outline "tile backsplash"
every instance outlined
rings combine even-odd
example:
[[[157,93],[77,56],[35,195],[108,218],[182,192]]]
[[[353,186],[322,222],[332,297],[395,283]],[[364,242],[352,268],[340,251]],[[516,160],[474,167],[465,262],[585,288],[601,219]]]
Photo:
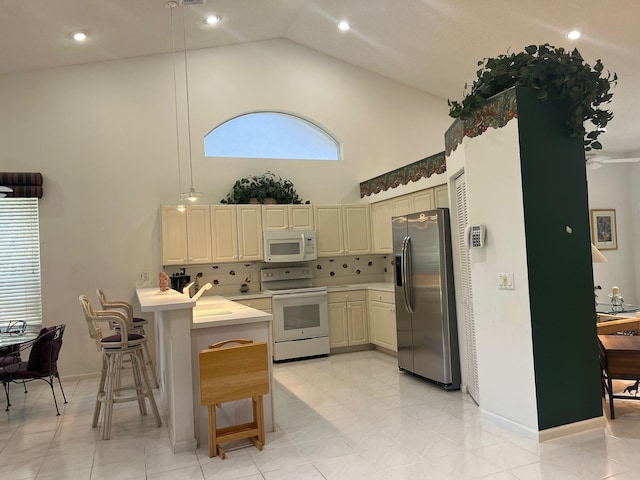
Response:
[[[393,281],[392,261],[393,255],[362,255],[360,256],[326,257],[312,261],[296,263],[295,266],[310,266],[313,270],[313,285],[324,286],[341,285],[345,284]],[[246,284],[250,292],[260,292],[260,270],[267,268],[275,268],[287,266],[287,264],[256,262],[250,263],[229,263],[180,267],[168,266],[163,270],[170,276],[184,274],[190,276],[191,281],[196,281],[197,288],[208,282],[214,286],[204,295],[226,295],[240,292],[241,284]]]

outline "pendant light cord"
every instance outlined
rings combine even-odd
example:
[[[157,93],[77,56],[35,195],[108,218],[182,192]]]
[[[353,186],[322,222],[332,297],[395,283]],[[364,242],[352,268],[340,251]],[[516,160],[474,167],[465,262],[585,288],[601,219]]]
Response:
[[[173,11],[176,5],[168,5],[170,10],[172,47],[173,70],[174,90],[174,104],[175,116],[176,138],[178,169],[179,195],[182,191],[181,180],[180,156],[179,139],[179,122],[178,113],[177,90],[177,79],[176,58],[176,54],[174,28],[174,20]]]
[[[191,142],[190,112],[189,91],[189,82],[188,73],[187,56],[186,29],[184,7],[182,7],[183,38],[184,48],[185,77],[186,104],[187,110],[187,119],[188,141],[188,146],[190,169],[190,183],[191,191],[194,191],[193,182],[192,151]]]

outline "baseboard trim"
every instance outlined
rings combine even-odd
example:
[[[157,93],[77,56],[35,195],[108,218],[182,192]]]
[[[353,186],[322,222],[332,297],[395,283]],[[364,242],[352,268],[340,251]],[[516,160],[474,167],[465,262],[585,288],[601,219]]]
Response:
[[[539,441],[541,442],[573,434],[604,427],[606,426],[606,420],[604,416],[594,418],[546,429],[539,432]]]
[[[501,416],[483,409],[480,407],[481,416],[495,424],[521,435],[534,440],[538,440],[538,431],[530,428]]]
[[[536,441],[542,442],[607,426],[606,425],[606,418],[602,416],[538,431],[515,422],[480,408],[481,415],[493,423],[514,432]]]

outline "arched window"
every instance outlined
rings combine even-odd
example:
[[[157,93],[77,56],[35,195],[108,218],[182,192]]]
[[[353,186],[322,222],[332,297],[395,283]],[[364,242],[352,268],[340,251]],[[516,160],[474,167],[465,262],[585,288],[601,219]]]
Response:
[[[227,157],[281,159],[320,160],[339,160],[341,156],[340,143],[324,130],[313,123],[300,117],[291,114],[269,111],[244,114],[227,121],[217,127],[204,137],[206,157]]]

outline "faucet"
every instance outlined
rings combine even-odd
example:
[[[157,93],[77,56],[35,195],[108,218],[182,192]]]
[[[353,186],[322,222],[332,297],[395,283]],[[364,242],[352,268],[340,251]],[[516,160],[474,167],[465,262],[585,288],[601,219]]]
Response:
[[[190,289],[195,283],[195,281],[193,281],[188,284],[182,289],[182,293],[185,295],[190,296]]]
[[[205,283],[192,298],[192,300],[197,301],[202,295],[206,291],[212,288],[212,284],[210,283]]]

